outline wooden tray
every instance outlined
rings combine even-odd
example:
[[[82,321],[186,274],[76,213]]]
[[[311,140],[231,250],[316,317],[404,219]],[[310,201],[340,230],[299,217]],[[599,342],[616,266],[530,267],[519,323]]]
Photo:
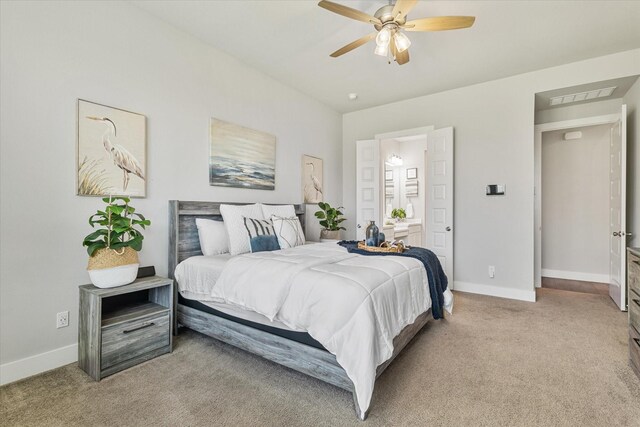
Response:
[[[381,247],[367,246],[364,241],[359,241],[358,244],[358,249],[364,250],[369,252],[384,253],[402,253],[404,248],[400,247]]]

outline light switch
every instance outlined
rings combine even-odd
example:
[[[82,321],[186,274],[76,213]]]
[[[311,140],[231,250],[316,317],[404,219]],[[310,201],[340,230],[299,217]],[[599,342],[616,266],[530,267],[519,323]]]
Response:
[[[503,184],[491,184],[486,186],[486,195],[492,195],[490,196],[499,195],[505,195],[505,185]]]

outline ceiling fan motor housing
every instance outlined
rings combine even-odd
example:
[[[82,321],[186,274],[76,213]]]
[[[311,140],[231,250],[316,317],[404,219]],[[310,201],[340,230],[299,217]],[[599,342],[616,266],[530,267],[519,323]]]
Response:
[[[394,23],[398,25],[404,25],[406,22],[406,16],[402,17],[401,19],[395,20],[393,14],[392,14],[394,6],[392,5],[385,5],[379,9],[375,12],[374,17],[378,18],[383,24],[374,24],[374,27],[379,31],[385,26],[389,24]]]

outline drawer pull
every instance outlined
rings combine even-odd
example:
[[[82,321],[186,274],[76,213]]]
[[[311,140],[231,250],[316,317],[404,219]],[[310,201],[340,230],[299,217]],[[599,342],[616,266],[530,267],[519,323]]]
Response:
[[[156,324],[153,322],[147,322],[149,323],[145,323],[135,328],[126,330],[123,330],[122,334],[127,334],[133,332],[149,327],[153,326]]]

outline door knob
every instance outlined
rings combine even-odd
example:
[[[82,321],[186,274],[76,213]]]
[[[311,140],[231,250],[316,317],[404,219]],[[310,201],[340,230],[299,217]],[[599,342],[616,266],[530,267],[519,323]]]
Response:
[[[447,226],[446,229],[446,231],[451,231],[451,227],[449,226]]]

